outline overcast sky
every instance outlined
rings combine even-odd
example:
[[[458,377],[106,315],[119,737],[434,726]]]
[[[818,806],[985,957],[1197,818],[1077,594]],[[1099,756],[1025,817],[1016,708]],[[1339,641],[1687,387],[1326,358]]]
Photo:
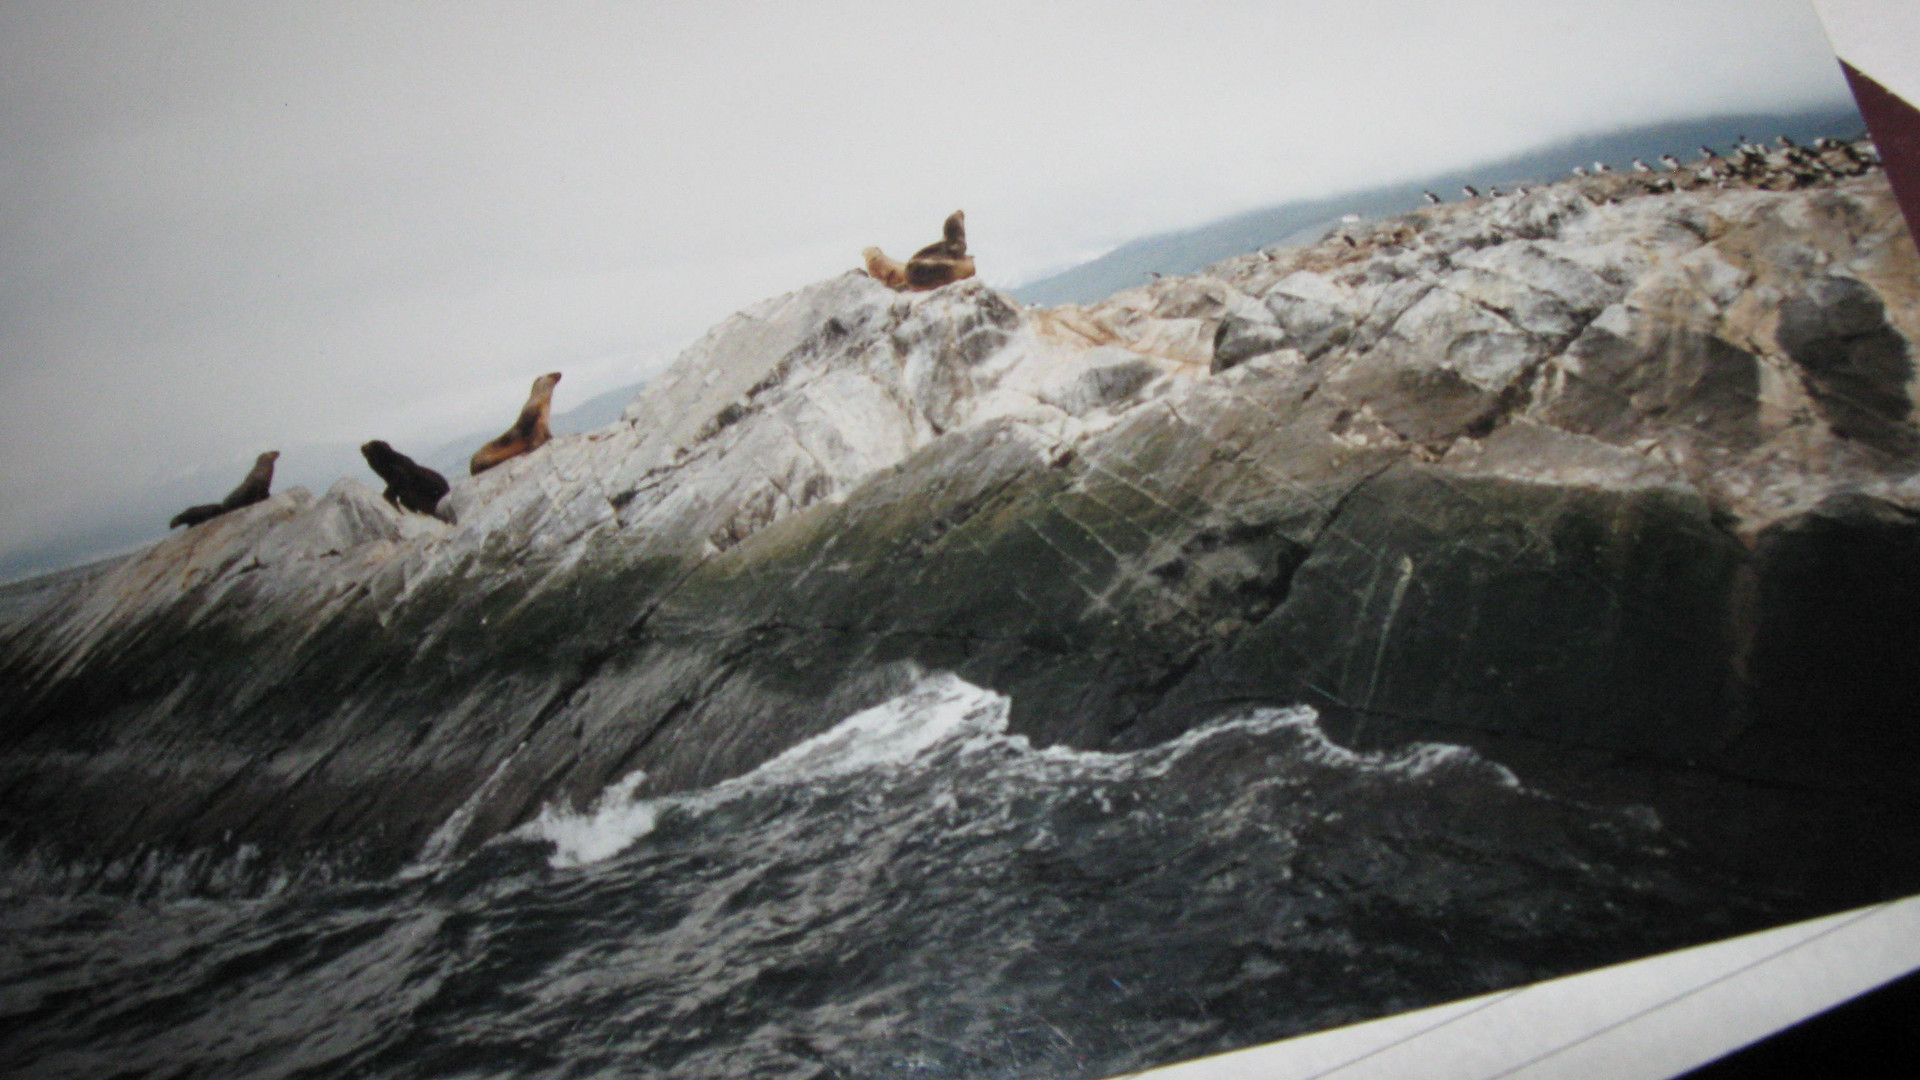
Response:
[[[1844,103],[1847,93],[1807,0],[1593,0],[1579,5],[1485,0],[1018,2],[454,4],[122,3],[0,2],[0,395],[0,551],[75,527],[114,493],[211,464],[239,477],[259,450],[381,437],[406,450],[510,422],[535,374],[563,370],[557,409],[655,371],[712,324],[742,306],[854,267],[868,243],[902,255],[936,238],[942,218],[963,207],[983,279],[1009,286],[1140,236],[1287,200],[1413,177],[1588,132],[1680,117]]]

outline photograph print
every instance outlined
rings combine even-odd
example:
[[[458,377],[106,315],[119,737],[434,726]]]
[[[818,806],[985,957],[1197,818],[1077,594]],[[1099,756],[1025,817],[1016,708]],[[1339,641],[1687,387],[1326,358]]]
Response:
[[[1905,70],[1860,22],[1799,0],[1588,5],[1195,2],[753,5],[11,5],[0,19],[0,571],[0,1076],[51,1078],[1111,1078],[1491,994],[1920,893],[1920,421],[1914,401],[1920,308]]]

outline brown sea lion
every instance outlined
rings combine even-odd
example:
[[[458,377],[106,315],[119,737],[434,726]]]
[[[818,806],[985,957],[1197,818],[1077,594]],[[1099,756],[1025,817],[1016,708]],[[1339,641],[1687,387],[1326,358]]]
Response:
[[[905,264],[906,288],[912,291],[930,290],[956,281],[975,276],[975,264],[971,257],[916,257]]]
[[[551,398],[553,387],[561,378],[561,373],[555,372],[542,375],[534,381],[530,395],[513,427],[475,452],[470,461],[470,473],[476,475],[505,461],[532,451],[550,440],[549,422],[551,413]]]
[[[898,290],[905,286],[907,279],[905,267],[901,263],[886,256],[879,247],[869,247],[864,250],[865,268],[868,274],[876,280],[889,287]]]
[[[269,497],[275,462],[279,455],[279,451],[269,451],[259,455],[255,463],[243,481],[219,503],[192,506],[181,512],[170,522],[169,527],[192,526],[217,516],[263,500]]]
[[[964,211],[957,210],[943,223],[943,239],[918,250],[909,262],[915,259],[942,257],[959,260],[967,255]]]
[[[437,506],[450,490],[449,482],[438,472],[420,465],[382,440],[373,440],[364,444],[360,449],[370,468],[387,483],[382,497],[396,508],[433,516]]]

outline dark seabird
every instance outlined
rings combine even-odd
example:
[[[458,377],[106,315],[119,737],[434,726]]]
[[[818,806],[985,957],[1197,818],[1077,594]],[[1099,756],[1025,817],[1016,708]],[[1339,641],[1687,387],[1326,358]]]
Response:
[[[1503,193],[1498,185],[1492,185],[1489,189],[1489,196],[1495,198],[1499,198],[1503,196]]]
[[[1480,197],[1480,193],[1472,185],[1462,185],[1461,189],[1464,195],[1470,199],[1475,199]]]
[[[1797,144],[1786,135],[1781,134],[1776,136],[1776,141],[1781,147],[1790,149],[1796,148]]]
[[[1720,155],[1710,147],[1703,145],[1699,147],[1703,160],[1719,159]]]
[[[1422,193],[1427,202],[1431,204],[1438,204],[1442,201],[1439,196],[1429,190]]]
[[[1613,172],[1611,167],[1604,162],[1596,161],[1593,167],[1594,174],[1604,174]]]
[[[1632,167],[1634,172],[1644,174],[1649,174],[1655,171],[1639,157],[1632,158]]]
[[[1660,160],[1663,166],[1672,171],[1678,171],[1681,167],[1681,163],[1673,154],[1670,153],[1661,155]]]

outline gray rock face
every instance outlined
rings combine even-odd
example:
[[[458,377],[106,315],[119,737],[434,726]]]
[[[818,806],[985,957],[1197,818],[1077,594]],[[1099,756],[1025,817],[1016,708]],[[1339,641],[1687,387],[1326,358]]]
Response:
[[[1013,729],[1038,741],[1117,749],[1151,744],[1248,702],[1315,704],[1337,738],[1365,745],[1434,738],[1477,745],[1531,782],[1587,798],[1643,803],[1734,872],[1817,906],[1919,887],[1920,861],[1883,854],[1920,836],[1909,697],[1920,630],[1920,435],[1912,405],[1920,264],[1879,177],[1799,190],[1641,192],[1625,180],[1598,180],[1364,225],[1310,248],[1250,255],[1082,308],[1025,310],[975,281],[904,296],[853,273],[766,302],[714,328],[610,425],[453,483],[454,524],[396,512],[351,480],[318,499],[291,491],[96,571],[15,587],[0,599],[0,810],[16,845],[62,844],[82,858],[249,843],[289,856],[318,852],[367,870],[477,844],[560,802],[584,806],[611,782],[644,770],[640,794],[697,787],[739,774],[898,688],[911,670],[946,669],[1013,697]],[[1842,646],[1855,620],[1874,629],[1872,646]]]

